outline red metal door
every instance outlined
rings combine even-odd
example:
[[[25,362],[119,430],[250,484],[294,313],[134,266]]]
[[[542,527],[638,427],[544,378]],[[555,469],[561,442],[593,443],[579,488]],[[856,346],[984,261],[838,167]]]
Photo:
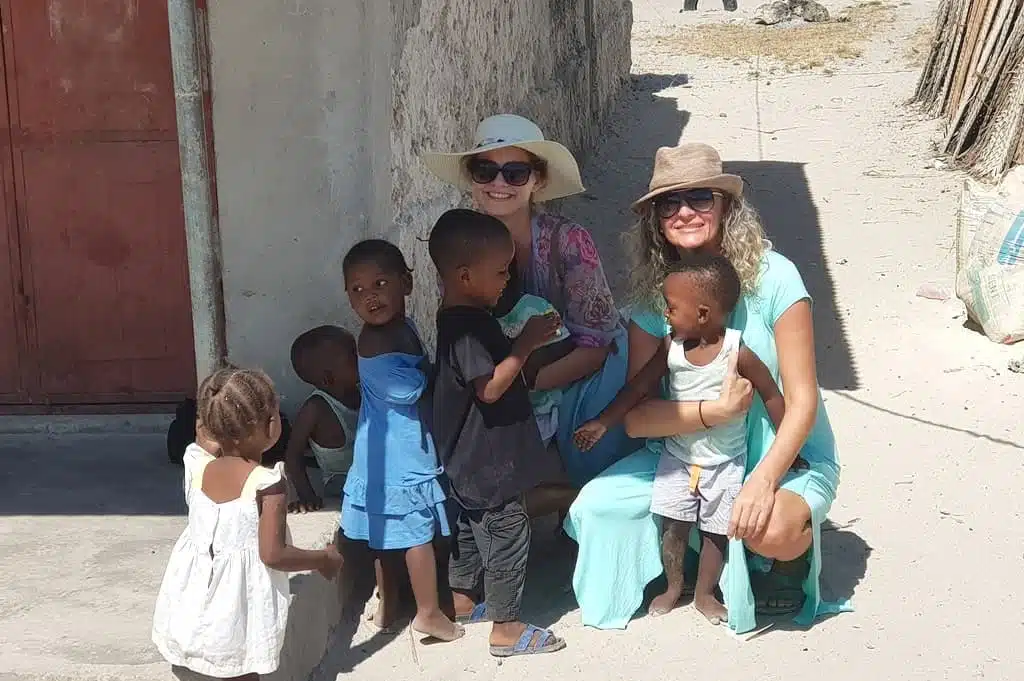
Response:
[[[0,402],[12,402],[25,401],[28,397],[26,391],[25,370],[30,363],[25,351],[24,298],[22,290],[15,205],[11,150],[7,109],[3,104],[7,99],[2,76],[0,76]]]
[[[0,0],[2,19],[22,273],[28,305],[27,333],[36,361],[33,400],[53,403],[156,402],[176,399],[194,389],[194,359],[166,3],[158,0]]]

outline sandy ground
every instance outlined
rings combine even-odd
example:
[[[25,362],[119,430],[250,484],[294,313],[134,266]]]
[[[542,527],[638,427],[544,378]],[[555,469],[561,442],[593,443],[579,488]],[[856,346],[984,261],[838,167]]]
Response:
[[[917,76],[902,56],[910,37],[929,16],[937,0],[915,0],[895,7],[893,24],[882,26],[861,57],[814,71],[772,71],[769,63],[698,60],[672,48],[681,40],[700,40],[700,22],[745,20],[751,7],[728,16],[706,0],[698,13],[680,16],[675,0],[635,0],[634,82],[609,128],[603,146],[585,165],[588,194],[559,208],[592,228],[618,292],[628,271],[617,236],[629,222],[628,205],[645,187],[656,148],[683,140],[712,142],[746,179],[776,247],[798,264],[814,297],[821,385],[842,452],[843,481],[824,542],[826,594],[853,600],[856,610],[800,631],[782,623],[743,640],[708,625],[689,607],[657,621],[639,617],[624,633],[584,629],[568,586],[572,564],[540,541],[530,567],[526,608],[528,620],[557,629],[570,646],[557,655],[499,663],[486,654],[487,627],[472,627],[464,641],[446,646],[417,646],[407,632],[385,637],[354,619],[341,629],[316,678],[469,680],[473,679],[584,678],[605,681],[654,677],[811,680],[1019,678],[1024,651],[1011,649],[1024,633],[1020,576],[1024,567],[1023,426],[1020,414],[1024,377],[1005,368],[1022,350],[997,346],[967,328],[961,304],[916,297],[922,284],[953,290],[954,224],[960,176],[928,168],[935,125],[903,107]],[[161,436],[138,434],[112,439],[7,437],[0,443],[0,459],[17,462],[0,475],[0,679],[151,679],[166,673],[148,639],[152,603],[169,549],[181,528],[180,472],[161,463]],[[94,478],[112,456],[125,463],[124,479],[152,481],[115,497],[97,495],[118,481]],[[300,523],[311,540],[328,520],[312,518]],[[76,464],[47,469],[47,456]]]
[[[182,469],[167,462],[163,432],[46,435],[3,435],[0,443],[0,553],[0,681],[171,681],[170,668],[150,642],[153,607],[170,551],[184,527],[185,505],[182,492]],[[302,547],[323,546],[336,527],[337,512],[327,510],[294,518],[288,523],[295,543]],[[312,617],[305,609],[323,590],[303,588],[303,580],[319,578],[296,574],[291,586],[308,594],[293,618]]]

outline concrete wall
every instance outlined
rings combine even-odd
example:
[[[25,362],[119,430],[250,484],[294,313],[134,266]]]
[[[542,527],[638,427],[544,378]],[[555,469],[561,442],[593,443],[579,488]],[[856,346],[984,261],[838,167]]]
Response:
[[[466,146],[479,119],[496,112],[515,112],[534,118],[548,134],[581,155],[598,141],[599,127],[628,75],[631,8],[629,0],[392,0],[390,6],[379,0],[216,0],[209,9],[216,164],[222,242],[228,353],[234,362],[264,367],[278,382],[288,407],[294,407],[307,391],[292,374],[287,355],[292,338],[308,327],[330,321],[357,328],[342,291],[340,259],[351,243],[368,236],[383,236],[399,243],[417,274],[412,313],[431,336],[436,283],[423,239],[437,216],[461,198],[429,176],[417,157],[424,149]]]
[[[386,115],[389,105],[388,43],[379,39],[389,33],[388,7],[372,0],[219,0],[209,3],[209,29],[217,183],[222,250],[227,346],[231,361],[265,368],[277,381],[287,404],[293,405],[305,396],[305,389],[292,372],[287,352],[294,336],[313,325],[328,322],[352,324],[343,296],[339,263],[344,251],[373,224],[385,223],[390,192],[389,123]]]

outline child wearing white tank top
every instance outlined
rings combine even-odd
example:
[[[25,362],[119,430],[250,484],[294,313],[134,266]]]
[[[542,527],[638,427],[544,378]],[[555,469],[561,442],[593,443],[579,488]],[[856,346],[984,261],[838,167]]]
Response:
[[[663,390],[670,400],[697,403],[699,415],[704,401],[718,398],[727,375],[732,371],[749,380],[761,396],[776,428],[780,425],[786,407],[781,391],[763,362],[740,341],[740,333],[726,324],[741,295],[741,281],[727,257],[695,253],[672,267],[663,284],[667,320],[672,331],[655,354],[597,418],[582,425],[576,432],[576,444],[585,452],[601,438],[609,427],[621,422],[629,411],[651,394],[668,374]],[[727,620],[727,610],[714,594],[724,563],[733,505],[744,481],[747,445],[745,416],[726,423],[666,438],[655,478],[651,512],[663,518],[663,562],[669,587],[652,602],[649,612],[653,616],[665,615],[675,607],[683,592],[683,558],[690,533],[695,527],[701,535],[701,551],[693,604],[713,625]]]
[[[308,448],[313,454],[321,473],[325,495],[340,496],[352,461],[358,415],[361,401],[355,339],[346,329],[332,325],[323,325],[304,332],[292,344],[290,355],[295,374],[314,389],[297,413],[285,454],[287,471],[298,498],[289,505],[292,511],[315,511],[323,507],[323,501],[311,485],[306,469],[305,452]]]

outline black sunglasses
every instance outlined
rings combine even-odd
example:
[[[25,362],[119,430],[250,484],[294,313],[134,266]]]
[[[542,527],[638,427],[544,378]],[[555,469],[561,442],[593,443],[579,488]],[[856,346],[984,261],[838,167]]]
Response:
[[[523,186],[528,182],[533,172],[538,169],[536,165],[528,162],[509,162],[501,165],[486,159],[472,158],[467,163],[467,170],[474,183],[481,184],[486,184],[495,180],[500,172],[506,183],[512,186]]]
[[[696,188],[687,190],[672,192],[658,196],[652,200],[653,205],[658,216],[662,219],[667,219],[676,215],[685,203],[694,212],[706,212],[713,209],[716,195],[722,195],[718,191],[705,188]]]

